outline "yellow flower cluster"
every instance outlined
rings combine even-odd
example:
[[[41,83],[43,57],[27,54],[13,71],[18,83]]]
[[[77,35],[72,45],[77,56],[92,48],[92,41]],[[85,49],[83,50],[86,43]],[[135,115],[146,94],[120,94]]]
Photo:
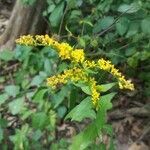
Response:
[[[90,86],[92,99],[93,105],[96,107],[98,107],[98,101],[100,97],[100,93],[97,91],[97,87],[96,82],[94,78],[88,78],[87,74],[86,73],[83,69],[77,68],[75,66],[75,68],[67,70],[65,70],[63,74],[60,74],[47,78],[47,85],[50,86],[54,89],[58,86],[57,85],[65,84],[69,81],[71,81],[76,82],[81,81],[88,84]]]
[[[57,50],[60,58],[64,60],[67,59],[71,59],[71,53],[73,50],[73,48],[67,43],[62,42],[64,43],[54,45],[54,46]]]
[[[91,85],[92,99],[93,105],[97,107],[98,107],[98,101],[100,98],[100,94],[97,90],[97,87],[96,82],[94,78],[91,78],[90,77],[89,82]]]
[[[101,69],[107,71],[112,74],[112,75],[118,79],[120,89],[127,89],[134,90],[134,86],[131,82],[130,80],[126,80],[124,75],[121,74],[123,73],[120,73],[118,69],[115,68],[113,64],[109,61],[107,61],[102,58],[103,59],[99,59],[97,63],[97,66]]]
[[[74,49],[76,50],[72,51],[71,56],[73,61],[74,60],[76,62],[81,62],[82,63],[83,62],[85,58],[83,49]]]
[[[26,35],[28,36],[22,36],[18,39],[16,41],[17,44],[33,46],[50,46],[56,49],[58,53],[60,58],[63,60],[68,59],[72,61],[77,63],[81,62],[81,63],[83,62],[85,58],[83,49],[73,49],[69,44],[64,42],[60,43],[55,40],[52,38],[51,38],[47,35],[37,35],[34,37],[30,35]]]
[[[17,44],[33,46],[50,46],[55,49],[58,53],[59,57],[63,60],[70,60],[74,64],[72,69],[66,70],[65,70],[63,74],[56,75],[48,78],[47,80],[47,84],[53,88],[55,88],[60,84],[65,84],[69,81],[77,82],[81,80],[83,82],[87,84],[88,84],[91,89],[91,91],[92,101],[95,107],[98,108],[98,101],[100,97],[100,93],[98,92],[96,82],[94,78],[89,77],[87,71],[86,73],[86,69],[93,68],[98,68],[108,72],[118,79],[118,82],[120,89],[127,89],[134,90],[134,86],[131,82],[130,80],[126,80],[124,76],[120,73],[118,69],[115,68],[113,64],[109,61],[104,60],[103,58],[98,60],[97,62],[93,61],[86,60],[85,58],[85,54],[83,49],[75,49],[69,45],[70,44],[64,42],[60,43],[55,40],[47,35],[38,35],[34,36],[29,35],[25,36],[22,36],[18,39],[16,41]],[[79,62],[81,65],[77,67],[75,67]]]
[[[34,36],[28,35],[26,36],[20,36],[22,37],[18,39],[17,38],[16,43],[23,45],[21,44],[28,46],[35,46],[35,41],[33,37]]]
[[[95,61],[93,61],[85,60],[83,63],[83,67],[86,68],[92,68],[96,67],[96,65]]]
[[[78,68],[74,67],[73,69],[65,70],[63,74],[60,75],[60,74],[47,78],[47,84],[53,88],[57,88],[55,87],[59,84],[66,84],[68,80],[69,82],[69,80],[75,82],[76,82],[80,80],[85,81],[87,80],[87,78],[86,74],[83,69]]]

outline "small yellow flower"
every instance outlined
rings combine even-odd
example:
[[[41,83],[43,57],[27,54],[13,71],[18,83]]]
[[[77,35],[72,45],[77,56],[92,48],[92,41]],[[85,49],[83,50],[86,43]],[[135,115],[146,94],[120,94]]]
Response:
[[[73,49],[68,43],[64,43],[63,41],[63,43],[55,45],[55,46],[58,51],[59,57],[61,57],[63,59],[71,59],[71,53],[73,50]]]
[[[36,44],[35,40],[34,40],[33,36],[29,35],[25,36],[23,36],[15,41],[17,42],[15,43],[28,46],[35,46]]]
[[[79,68],[74,67],[73,69],[65,70],[63,74],[59,75],[61,74],[53,76],[47,79],[47,85],[51,86],[53,88],[57,88],[55,87],[59,84],[66,84],[68,80],[69,82],[69,80],[75,82],[76,82],[80,80],[85,81],[86,79],[87,78],[85,73],[84,70],[83,70]]]
[[[82,63],[83,62],[85,58],[83,49],[76,49],[72,51],[71,54],[72,61],[79,63],[80,61]]]
[[[93,104],[97,109],[98,107],[98,102],[100,98],[100,93],[98,92],[96,82],[94,78],[90,78],[89,81],[88,81],[91,86],[91,90],[92,94],[91,97],[92,95],[92,100]]]
[[[83,67],[86,68],[92,68],[96,67],[96,65],[95,61],[93,61],[85,60],[83,63]]]

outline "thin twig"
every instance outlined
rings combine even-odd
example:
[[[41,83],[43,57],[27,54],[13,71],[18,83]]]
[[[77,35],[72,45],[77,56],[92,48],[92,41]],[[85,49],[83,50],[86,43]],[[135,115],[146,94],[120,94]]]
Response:
[[[68,9],[68,5],[67,5],[64,11],[61,21],[59,28],[58,34],[60,38],[60,36],[62,28],[65,15]]]
[[[115,23],[117,23],[122,16],[132,8],[129,8],[129,9],[119,15],[110,26],[101,32],[96,34],[99,36],[100,36],[107,32],[108,31],[113,27]]]

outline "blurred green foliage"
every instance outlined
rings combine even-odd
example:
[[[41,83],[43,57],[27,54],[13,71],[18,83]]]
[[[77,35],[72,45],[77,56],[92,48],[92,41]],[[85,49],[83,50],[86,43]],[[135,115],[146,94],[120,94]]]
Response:
[[[93,110],[90,98],[85,95],[89,93],[88,88],[82,85],[73,85],[67,84],[55,93],[50,89],[48,89],[45,83],[47,77],[60,73],[69,66],[67,62],[60,62],[57,53],[49,47],[41,47],[35,48],[27,46],[17,46],[14,51],[5,50],[0,53],[0,84],[4,85],[4,90],[0,92],[0,148],[3,150],[14,147],[15,150],[42,149],[62,150],[68,149],[71,142],[65,139],[58,140],[56,133],[56,126],[60,123],[62,119],[66,119],[70,118],[73,121],[82,121],[86,118],[89,118],[93,121],[84,130],[73,138],[70,149],[90,149],[95,148],[95,150],[101,148],[106,150],[106,146],[101,142],[97,145],[93,142],[98,135],[100,140],[102,133],[110,135],[110,149],[113,149],[112,143],[113,137],[112,127],[106,121],[107,111],[112,107],[111,100],[116,93],[107,93],[115,84],[113,83],[102,85],[104,94],[101,98],[100,104],[101,108],[97,113]],[[43,13],[44,17],[49,21],[50,34],[59,40],[68,41],[75,47],[84,48],[87,56],[91,59],[96,59],[102,57],[106,57],[112,60],[116,64],[122,67],[122,71],[126,72],[130,77],[137,80],[143,85],[141,95],[150,96],[150,76],[149,72],[150,64],[150,11],[149,13],[150,6],[148,0],[122,0],[118,1],[112,0],[47,0],[47,8]],[[17,127],[13,122],[10,124],[7,118],[6,112],[11,116],[17,119]],[[26,4],[32,5],[36,0],[22,0]],[[103,83],[105,74],[98,77],[100,83]],[[14,66],[13,70],[8,66]],[[14,69],[16,65],[17,70]]]
[[[91,93],[88,86],[83,84],[75,84],[69,83],[54,91],[46,86],[46,77],[60,73],[69,66],[69,63],[60,61],[56,52],[56,51],[49,47],[38,47],[36,48],[28,46],[21,46],[17,45],[14,51],[7,50],[2,52],[0,63],[1,63],[1,74],[0,82],[4,87],[3,91],[0,92],[0,105],[1,109],[0,122],[0,147],[3,149],[10,149],[12,144],[14,150],[22,149],[20,150],[37,149],[49,149],[50,147],[54,150],[61,149],[66,149],[70,145],[70,149],[74,150],[78,147],[82,149],[89,147],[93,144],[99,133],[103,134],[106,133],[113,139],[113,134],[111,126],[106,121],[106,113],[108,109],[112,108],[111,100],[115,94],[114,92],[107,93],[112,87],[116,85],[115,83],[106,84],[102,84],[101,89],[102,95],[99,102],[101,109],[97,112],[93,107],[91,97]],[[93,121],[79,134],[70,142],[65,137],[59,141],[57,135],[56,134],[56,129],[60,122],[69,118],[73,121],[82,122],[86,117]],[[17,65],[17,71],[14,67],[13,70],[7,70],[10,66],[14,66]],[[12,122],[8,119],[13,117]],[[100,144],[102,144],[101,140]],[[10,144],[3,144],[8,143]]]

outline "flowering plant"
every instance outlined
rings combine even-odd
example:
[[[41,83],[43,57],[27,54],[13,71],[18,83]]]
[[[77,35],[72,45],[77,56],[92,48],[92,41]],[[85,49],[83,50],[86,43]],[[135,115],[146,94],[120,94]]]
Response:
[[[112,137],[112,132],[110,135],[110,129],[107,123],[106,125],[106,114],[107,110],[111,108],[111,104],[110,100],[112,99],[115,94],[113,93],[101,95],[100,93],[106,92],[117,83],[104,84],[100,84],[94,75],[98,75],[100,70],[106,72],[110,73],[112,76],[116,78],[120,89],[125,89],[134,90],[134,86],[130,80],[126,80],[124,75],[117,69],[114,66],[110,61],[101,58],[95,61],[86,59],[86,56],[83,49],[77,49],[64,42],[60,43],[54,39],[49,37],[48,35],[38,35],[34,36],[28,35],[27,36],[23,36],[16,40],[16,43],[19,44],[29,46],[48,46],[55,50],[62,61],[68,61],[69,65],[68,69],[65,69],[62,74],[57,74],[47,78],[47,85],[51,87],[52,90],[56,90],[66,84],[72,84],[76,86],[81,88],[83,92],[89,95],[77,105],[70,111],[66,117],[66,119],[70,118],[76,121],[81,121],[85,118],[89,118],[93,120],[93,121],[85,130],[75,137],[73,142],[70,148],[74,149],[78,148],[83,149],[91,145],[92,141],[95,141],[96,137],[102,135],[104,130]],[[102,142],[100,140],[100,145]]]

